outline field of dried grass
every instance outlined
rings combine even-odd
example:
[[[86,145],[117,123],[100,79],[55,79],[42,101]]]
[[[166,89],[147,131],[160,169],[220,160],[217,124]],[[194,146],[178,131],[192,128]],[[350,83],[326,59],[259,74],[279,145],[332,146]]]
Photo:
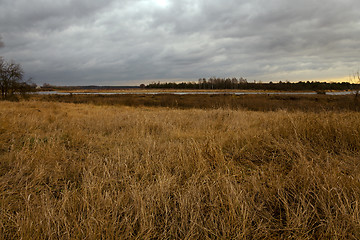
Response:
[[[267,239],[360,239],[360,112],[338,111],[309,112],[280,110],[267,112],[223,109],[188,109],[112,106],[35,101],[19,102],[2,101],[0,105],[0,239]]]
[[[105,95],[98,94],[92,95],[81,94],[77,95],[55,95],[32,95],[31,99],[35,100],[71,103],[77,103],[90,104],[102,106],[112,106],[151,107],[165,107],[181,109],[216,109],[221,108],[237,110],[266,111],[275,111],[279,110],[317,112],[322,111],[342,111],[346,110],[353,111],[360,111],[360,101],[352,95],[335,96],[323,95],[284,95],[278,94],[274,95],[266,94],[245,95],[223,94],[193,94],[187,95],[165,94],[127,94]]]

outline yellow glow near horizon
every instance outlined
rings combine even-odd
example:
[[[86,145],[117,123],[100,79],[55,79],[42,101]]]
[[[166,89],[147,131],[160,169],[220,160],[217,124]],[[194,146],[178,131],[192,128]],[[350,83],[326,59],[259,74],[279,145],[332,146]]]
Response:
[[[334,82],[334,83],[338,82],[342,83],[340,82],[350,82],[354,79],[350,79],[349,76],[343,76],[345,77],[331,78],[315,79],[308,80],[311,81],[327,82],[329,83]]]

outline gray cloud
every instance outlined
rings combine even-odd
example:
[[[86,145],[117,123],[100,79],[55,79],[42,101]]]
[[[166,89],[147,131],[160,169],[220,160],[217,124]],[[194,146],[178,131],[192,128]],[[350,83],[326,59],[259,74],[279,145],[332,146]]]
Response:
[[[178,79],[195,80],[200,77],[218,76],[223,77],[231,76],[268,81],[291,80],[325,80],[345,77],[359,67],[358,59],[360,35],[360,18],[357,12],[360,6],[360,2],[355,0],[305,0],[301,1],[277,0],[246,0],[186,0],[182,1],[132,0],[115,1],[73,0],[56,2],[48,0],[0,0],[0,32],[6,45],[0,51],[1,56],[12,59],[22,64],[27,74],[39,83],[78,85],[95,84],[133,85],[154,80]]]

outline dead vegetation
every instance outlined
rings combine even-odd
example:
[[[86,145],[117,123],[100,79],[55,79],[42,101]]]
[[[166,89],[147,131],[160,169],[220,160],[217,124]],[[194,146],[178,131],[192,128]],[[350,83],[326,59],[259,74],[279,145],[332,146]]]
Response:
[[[118,106],[147,107],[165,107],[181,109],[227,109],[240,110],[263,111],[275,111],[280,110],[314,112],[327,111],[342,111],[346,110],[355,111],[360,111],[360,104],[354,94],[334,96],[328,95],[311,95],[301,94],[295,95],[269,94],[248,94],[244,95],[222,94],[191,94],[187,95],[167,94],[162,93],[160,94],[133,94],[97,95],[76,94],[68,95],[33,95],[32,99],[44,101],[73,103],[84,104],[92,104],[102,106]]]
[[[360,113],[349,111],[335,112],[327,111],[317,112],[288,111],[260,112],[224,109],[192,109],[184,110],[164,108],[133,107],[29,101],[25,102],[0,102],[0,239],[218,239],[360,239],[360,233],[360,153]]]

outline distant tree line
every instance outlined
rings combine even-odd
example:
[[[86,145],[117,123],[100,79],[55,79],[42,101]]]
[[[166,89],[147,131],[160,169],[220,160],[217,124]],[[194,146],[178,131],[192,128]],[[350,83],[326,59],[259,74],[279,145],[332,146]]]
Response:
[[[277,83],[271,82],[267,83],[257,82],[256,81],[250,82],[243,78],[220,78],[212,77],[207,79],[205,78],[201,78],[196,82],[183,82],[179,83],[171,82],[167,82],[163,83],[159,82],[154,82],[149,84],[145,86],[145,88],[152,89],[156,88],[159,89],[228,89],[251,90],[268,90],[291,91],[313,91],[336,90],[347,90],[358,89],[360,88],[360,84],[356,84],[348,82],[340,82],[342,83],[335,82],[327,83],[329,82],[308,81],[290,82],[288,81],[284,82],[280,81]]]

